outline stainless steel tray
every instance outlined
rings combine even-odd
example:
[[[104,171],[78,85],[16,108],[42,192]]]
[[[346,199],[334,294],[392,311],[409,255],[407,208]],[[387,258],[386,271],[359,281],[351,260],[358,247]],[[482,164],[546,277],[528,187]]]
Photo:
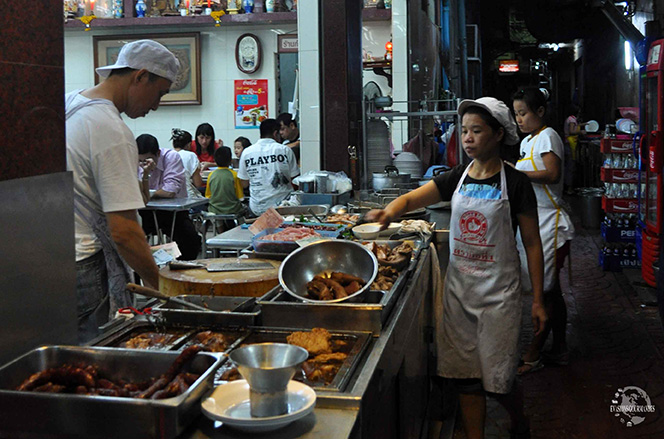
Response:
[[[199,353],[185,370],[202,375],[185,393],[177,397],[160,400],[148,400],[115,397],[27,392],[13,390],[31,374],[67,363],[82,363],[98,365],[101,375],[110,379],[122,379],[132,381],[141,381],[161,375],[169,368],[177,356],[178,352],[162,352],[90,347],[62,346],[44,346],[31,351],[0,368],[0,411],[2,418],[0,425],[0,436],[15,437],[29,434],[37,437],[132,438],[146,437],[175,438],[200,414],[199,400],[212,386],[215,370],[227,359],[207,353]]]
[[[193,340],[196,335],[203,331],[209,331],[220,332],[232,339],[228,344],[228,346],[223,352],[228,352],[233,346],[246,336],[248,332],[244,329],[236,326],[211,325],[207,325],[195,323],[189,324],[162,323],[156,325],[152,322],[142,318],[138,318],[118,328],[113,332],[103,335],[90,343],[96,346],[102,346],[115,348],[127,338],[142,332],[151,331],[159,332],[162,331],[180,331],[185,334],[175,342],[161,348],[149,349],[154,350],[179,351],[190,345],[195,343]]]
[[[169,302],[153,307],[159,311],[160,316],[168,323],[190,325],[240,326],[252,326],[260,323],[260,309],[256,304],[256,298],[216,296],[183,295],[178,298],[197,305],[207,307],[211,311],[201,311],[188,309],[176,303]]]
[[[351,378],[371,340],[371,334],[367,332],[330,331],[332,343],[344,343],[346,345],[334,351],[348,354],[334,378],[329,384],[319,381],[309,381],[303,372],[297,373],[293,379],[304,383],[317,390],[323,390],[327,392],[342,392]],[[287,343],[287,336],[296,331],[302,331],[300,329],[266,328],[253,328],[249,334],[238,343],[234,345],[233,349],[250,344],[263,343]],[[227,381],[220,381],[221,372],[235,367],[230,359],[218,372],[215,377],[215,385],[221,385]],[[317,327],[325,327],[321,325]]]
[[[135,350],[163,351],[179,349],[192,334],[193,329],[189,326],[168,324],[160,322],[157,325],[154,320],[149,321],[144,317],[136,317],[113,329],[109,333],[103,334],[90,342],[90,345],[108,347],[127,349],[123,344],[131,338],[147,332],[168,333],[177,333],[178,335],[167,343],[145,349],[131,349]]]
[[[420,241],[413,241],[414,250],[411,262],[408,267],[402,271],[390,290],[386,291],[370,291],[363,297],[361,302],[321,303],[307,303],[299,301],[288,294],[279,286],[274,288],[263,296],[259,298],[257,302],[261,308],[261,319],[264,326],[279,327],[286,325],[290,327],[306,328],[323,327],[329,330],[370,331],[375,336],[379,335],[396,301],[407,282],[413,267],[415,267],[422,247]],[[400,244],[400,241],[374,241],[381,245],[386,244],[392,248]]]

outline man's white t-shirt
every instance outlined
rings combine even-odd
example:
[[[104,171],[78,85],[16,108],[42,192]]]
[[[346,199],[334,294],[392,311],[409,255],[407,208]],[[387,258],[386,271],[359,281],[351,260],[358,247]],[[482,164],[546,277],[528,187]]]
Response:
[[[66,148],[67,170],[73,172],[75,204],[79,203],[77,196],[82,197],[90,207],[99,213],[103,213],[137,209],[145,206],[139,187],[136,172],[138,161],[138,150],[133,134],[122,119],[119,112],[110,100],[96,99],[94,104],[90,105],[91,100],[81,95],[77,91],[66,95],[67,110],[80,106],[81,108],[69,116],[66,122]],[[75,209],[74,215],[76,260],[79,261],[101,250],[101,245],[90,226]]]
[[[288,146],[281,144],[270,138],[262,138],[242,152],[237,177],[250,182],[250,208],[255,214],[260,215],[270,207],[276,206],[292,192],[291,180],[300,173],[294,153]]]

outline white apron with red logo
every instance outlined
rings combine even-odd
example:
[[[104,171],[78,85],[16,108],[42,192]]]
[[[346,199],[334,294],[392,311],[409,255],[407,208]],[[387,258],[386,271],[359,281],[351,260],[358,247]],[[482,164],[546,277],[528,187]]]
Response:
[[[518,342],[521,323],[521,303],[520,264],[511,220],[504,166],[500,171],[501,191],[500,199],[487,199],[473,198],[459,192],[473,162],[462,176],[452,198],[450,230],[450,259],[445,281],[443,317],[437,332],[438,375],[450,378],[481,378],[485,391],[504,394],[511,390],[519,359]]]

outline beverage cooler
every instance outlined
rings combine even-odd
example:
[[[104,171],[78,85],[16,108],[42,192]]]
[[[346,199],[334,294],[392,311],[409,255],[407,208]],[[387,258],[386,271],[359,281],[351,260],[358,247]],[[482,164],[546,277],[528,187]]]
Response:
[[[660,250],[663,227],[663,203],[664,191],[662,190],[663,180],[664,130],[664,38],[652,43],[647,58],[645,86],[645,99],[646,123],[644,135],[641,144],[641,157],[644,162],[642,167],[645,171],[645,193],[642,199],[644,203],[643,220],[645,227],[642,233],[642,274],[645,281],[653,287],[657,286],[658,279]]]

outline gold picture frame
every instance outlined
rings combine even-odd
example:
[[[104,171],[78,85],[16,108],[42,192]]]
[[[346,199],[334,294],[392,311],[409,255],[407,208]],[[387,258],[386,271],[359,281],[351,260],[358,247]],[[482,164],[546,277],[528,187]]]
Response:
[[[201,105],[200,35],[197,31],[193,33],[171,34],[151,34],[131,35],[93,36],[94,58],[94,67],[106,66],[114,63],[122,46],[129,42],[141,39],[151,39],[162,44],[174,53],[180,62],[181,68],[176,82],[172,85],[170,93],[166,94],[161,100],[160,105]],[[101,79],[95,71],[95,84],[99,83]]]

